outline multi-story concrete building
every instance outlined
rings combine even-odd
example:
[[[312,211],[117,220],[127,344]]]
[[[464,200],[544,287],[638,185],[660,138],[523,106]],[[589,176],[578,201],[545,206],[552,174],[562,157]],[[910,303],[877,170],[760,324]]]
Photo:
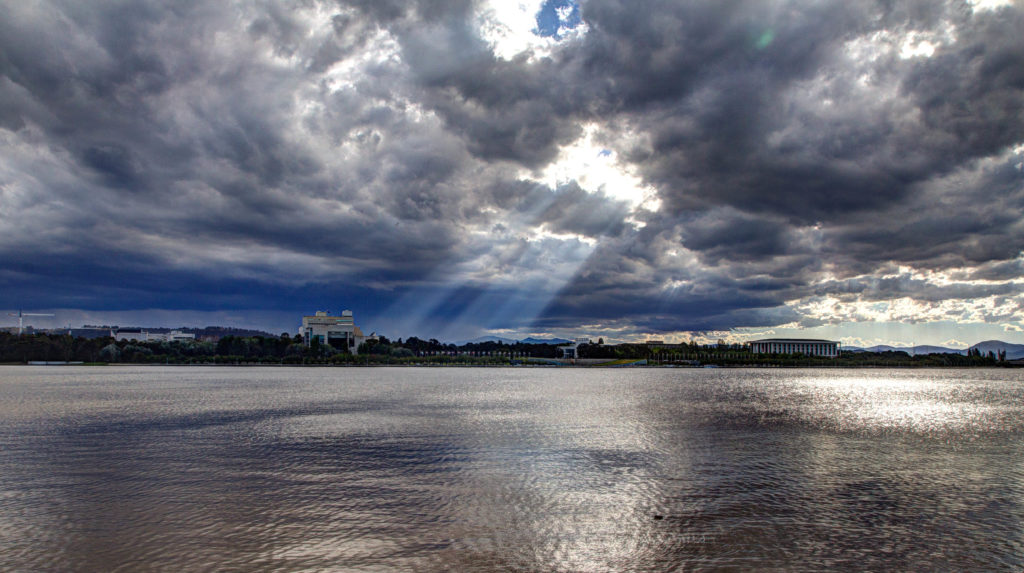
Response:
[[[318,311],[312,316],[303,316],[300,333],[306,346],[311,346],[315,340],[320,344],[327,344],[339,351],[347,351],[353,354],[357,353],[359,345],[367,339],[359,327],[355,325],[352,310],[343,310],[340,316],[330,316],[328,311]]]
[[[838,357],[840,344],[836,341],[813,339],[765,339],[747,342],[753,354],[765,353],[770,354],[786,354],[801,353],[805,355],[831,357]]]

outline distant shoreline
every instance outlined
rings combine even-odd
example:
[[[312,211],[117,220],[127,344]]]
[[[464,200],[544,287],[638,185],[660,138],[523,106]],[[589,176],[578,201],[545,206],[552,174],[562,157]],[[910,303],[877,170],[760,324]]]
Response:
[[[256,363],[239,363],[235,364],[211,363],[95,363],[49,361],[45,363],[20,363],[12,362],[0,363],[0,367],[10,366],[57,367],[77,366],[82,367],[149,367],[266,368],[453,368],[560,369],[677,369],[681,370],[768,369],[821,369],[825,370],[844,369],[863,369],[868,370],[891,369],[946,369],[953,370],[976,369],[1010,369],[1023,368],[1024,364],[1008,363],[989,365],[945,365],[923,364],[859,365],[828,365],[824,364],[808,365],[760,365],[756,364],[738,365],[704,365],[700,366],[678,365],[593,365],[571,364],[462,364],[455,363],[441,364],[366,364],[346,363],[334,364],[326,363],[304,364]]]

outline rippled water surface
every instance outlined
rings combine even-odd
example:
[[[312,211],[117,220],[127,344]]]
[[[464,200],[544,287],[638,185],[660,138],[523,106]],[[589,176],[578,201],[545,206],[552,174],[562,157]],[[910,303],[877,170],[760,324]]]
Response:
[[[798,570],[1021,570],[1024,566],[1024,377],[1019,370],[793,370],[384,368],[2,367],[0,371],[0,570],[51,571],[395,571],[609,571],[750,568]]]

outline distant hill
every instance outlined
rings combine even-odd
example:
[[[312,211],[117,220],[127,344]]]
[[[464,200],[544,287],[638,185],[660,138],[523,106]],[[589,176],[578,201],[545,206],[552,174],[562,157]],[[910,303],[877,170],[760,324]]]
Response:
[[[525,344],[556,344],[554,345],[567,344],[572,343],[572,341],[567,339],[559,338],[551,338],[541,339],[529,337],[520,341]]]
[[[878,346],[874,346],[864,349],[865,352],[905,352],[910,355],[923,354],[967,354],[967,350],[952,348],[947,348],[943,346],[930,346],[926,345],[916,346],[890,346],[882,344]]]
[[[170,328],[166,327],[120,327],[116,326],[112,329],[117,330],[137,329],[153,333],[167,333],[173,331],[177,331],[195,334],[197,339],[208,338],[218,339],[225,336],[248,337],[255,337],[260,336],[268,338],[275,338],[280,335],[258,330],[219,326],[209,326],[201,328],[189,327]]]
[[[986,355],[990,351],[997,356],[999,352],[1005,350],[1007,360],[1015,360],[1024,358],[1024,345],[1009,343],[997,340],[991,340],[978,343],[971,347],[971,349],[976,349],[980,351],[982,355]]]
[[[969,349],[953,349],[944,347],[924,345],[909,347],[897,347],[886,345],[879,345],[866,348],[850,346],[844,346],[842,350],[856,352],[876,352],[901,351],[913,355],[921,355],[935,353],[944,353],[966,355]],[[1006,359],[1011,360],[1024,359],[1024,344],[1017,344],[996,340],[990,340],[978,343],[970,347],[970,349],[978,349],[983,356],[990,352],[997,355],[1001,351],[1006,351]]]
[[[842,350],[857,352],[886,352],[893,351],[898,352],[902,351],[912,355],[923,355],[935,353],[957,354],[966,355],[966,349],[953,349],[945,347],[925,345],[921,345],[910,347],[897,347],[886,345],[877,345],[869,348],[863,348],[848,346],[842,347]]]
[[[955,349],[944,347],[924,345],[913,347],[914,351],[914,354],[929,354],[936,353],[957,354],[966,355],[966,349]]]
[[[855,352],[878,352],[901,351],[913,355],[922,355],[934,353],[942,353],[966,355],[969,349],[953,349],[944,347],[923,345],[911,347],[897,347],[886,345],[879,345],[867,348],[862,348],[850,346],[842,347],[843,350]],[[996,355],[1001,351],[1006,351],[1006,359],[1011,360],[1024,359],[1024,344],[1017,344],[996,340],[990,340],[978,343],[970,347],[971,350],[976,349],[980,351],[982,355],[987,355],[989,351]]]
[[[475,344],[487,342],[499,342],[510,345],[519,342],[526,344],[554,344],[554,345],[571,343],[572,341],[560,338],[548,338],[542,339],[529,337],[521,340],[517,340],[493,336],[483,336],[472,339],[453,342],[457,346],[462,346],[466,344]]]
[[[494,336],[481,336],[476,338],[467,340],[456,341],[453,343],[457,346],[462,346],[468,344],[476,344],[488,342],[500,342],[506,344],[513,344],[517,341],[511,339]]]

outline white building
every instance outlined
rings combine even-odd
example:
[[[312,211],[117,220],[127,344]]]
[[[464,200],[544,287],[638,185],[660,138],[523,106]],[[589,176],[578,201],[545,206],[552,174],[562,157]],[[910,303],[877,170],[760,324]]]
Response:
[[[112,330],[111,333],[115,340],[120,341],[147,341],[149,333],[140,329],[120,329],[116,330]]]
[[[353,354],[357,353],[359,345],[366,341],[367,337],[363,334],[360,328],[354,324],[353,313],[349,310],[343,310],[340,316],[330,316],[328,311],[318,311],[312,316],[303,316],[300,333],[306,346],[311,346],[316,339],[320,344],[327,344],[339,351],[347,351]]]
[[[159,341],[167,341],[171,342],[178,341],[188,341],[195,340],[195,334],[175,330],[167,333],[153,333],[140,329],[119,329],[115,331],[111,331],[111,335],[118,341],[136,341],[140,342]]]
[[[839,353],[840,342],[816,339],[765,339],[747,342],[753,354],[787,354],[800,353],[811,356],[837,357]]]
[[[578,346],[582,344],[591,344],[591,339],[586,337],[577,337],[572,344],[557,346],[560,353],[560,358],[569,359],[573,359],[578,358]]]

